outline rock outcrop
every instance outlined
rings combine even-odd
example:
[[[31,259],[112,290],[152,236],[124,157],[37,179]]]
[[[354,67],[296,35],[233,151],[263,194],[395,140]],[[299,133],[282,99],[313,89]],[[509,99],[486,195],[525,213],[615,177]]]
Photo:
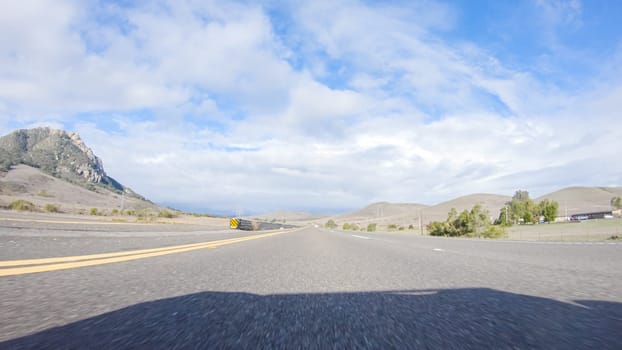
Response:
[[[100,186],[116,192],[122,192],[143,199],[141,197],[106,174],[102,162],[82,140],[77,133],[71,133],[46,127],[30,129],[21,129],[0,138],[0,171],[5,171],[18,164],[25,164],[39,169],[52,176],[93,189],[93,186]]]

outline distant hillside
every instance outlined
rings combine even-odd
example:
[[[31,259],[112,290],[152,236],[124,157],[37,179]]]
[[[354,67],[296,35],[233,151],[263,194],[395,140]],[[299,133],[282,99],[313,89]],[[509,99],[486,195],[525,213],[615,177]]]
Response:
[[[40,128],[18,130],[0,138],[0,170],[5,172],[17,165],[22,164],[39,169],[43,172],[56,178],[62,179],[92,190],[95,185],[119,193],[123,192],[127,195],[141,199],[143,198],[107,175],[104,170],[102,161],[96,156],[90,148],[85,145],[78,134],[44,127]]]
[[[372,204],[362,209],[349,213],[329,217],[339,225],[347,222],[362,225],[369,223],[376,223],[380,225],[392,224],[405,226],[413,224],[416,228],[421,217],[422,225],[426,225],[433,221],[445,221],[450,210],[454,208],[459,212],[470,209],[477,204],[489,211],[491,218],[497,218],[502,208],[513,198],[509,195],[485,194],[472,194],[431,206],[404,203],[400,204],[382,202]],[[553,200],[559,203],[559,215],[564,216],[567,210],[568,215],[581,213],[611,210],[610,201],[614,196],[622,196],[622,187],[570,187],[534,199],[535,203],[545,199]],[[330,218],[324,218],[320,223],[324,223]]]
[[[538,201],[545,199],[553,200],[559,202],[559,215],[565,215],[567,210],[568,215],[590,212],[605,211],[611,210],[610,199],[616,196],[622,196],[622,187],[569,187],[540,197],[535,200]]]
[[[53,204],[61,211],[67,213],[88,213],[90,208],[96,208],[100,211],[105,211],[109,212],[113,209],[126,209],[139,210],[146,209],[161,210],[158,206],[150,202],[131,196],[123,196],[119,193],[110,191],[105,188],[97,186],[90,190],[86,188],[49,175],[36,168],[21,164],[14,166],[7,172],[0,173],[0,206],[5,206],[17,199],[23,199],[33,203],[39,208],[43,208],[47,204]]]
[[[329,217],[339,224],[347,222],[362,225],[369,223],[386,224],[412,224],[417,223],[417,219],[421,211],[429,207],[423,204],[407,203],[400,203],[378,202],[370,205],[362,209],[350,213]]]
[[[278,211],[277,211],[273,212],[251,216],[251,218],[256,220],[269,222],[275,220],[273,221],[281,222],[284,220],[287,222],[306,222],[320,219],[326,217],[326,215],[318,215],[305,212]]]
[[[475,205],[479,204],[485,209],[489,211],[491,217],[498,218],[500,210],[504,205],[511,200],[511,196],[507,196],[494,194],[473,194],[458,198],[432,206],[425,210],[423,216],[423,220],[426,224],[433,221],[445,221],[449,212],[453,207],[459,212],[472,209]]]

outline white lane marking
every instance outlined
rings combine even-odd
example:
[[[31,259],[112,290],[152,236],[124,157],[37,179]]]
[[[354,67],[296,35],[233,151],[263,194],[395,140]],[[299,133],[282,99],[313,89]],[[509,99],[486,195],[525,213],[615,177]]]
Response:
[[[353,237],[364,239],[369,239],[371,238],[363,236],[355,235],[350,235]]]
[[[445,251],[443,249],[439,248],[435,248],[432,250],[437,251]]]

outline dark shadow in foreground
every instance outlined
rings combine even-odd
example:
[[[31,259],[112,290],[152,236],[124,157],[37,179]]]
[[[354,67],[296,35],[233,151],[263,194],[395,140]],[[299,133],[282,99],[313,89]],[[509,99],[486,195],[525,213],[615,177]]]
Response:
[[[343,348],[367,348],[504,349],[510,348],[573,349],[622,349],[622,304],[598,301],[577,301],[569,303],[487,289],[433,290],[273,295],[221,292],[206,292],[143,303],[1,343],[0,348],[9,349],[36,348],[63,349],[105,349],[128,348],[160,349],[227,348]]]

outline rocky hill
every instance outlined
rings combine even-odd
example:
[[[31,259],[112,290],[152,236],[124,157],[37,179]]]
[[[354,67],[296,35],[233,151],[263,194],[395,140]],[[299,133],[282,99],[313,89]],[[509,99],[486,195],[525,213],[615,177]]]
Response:
[[[43,127],[39,128],[18,130],[0,138],[0,172],[6,172],[17,165],[22,164],[38,169],[47,174],[91,190],[101,187],[116,193],[124,193],[134,198],[145,199],[130,189],[124,186],[105,173],[103,163],[83,141],[77,133],[71,133],[64,131]]]

